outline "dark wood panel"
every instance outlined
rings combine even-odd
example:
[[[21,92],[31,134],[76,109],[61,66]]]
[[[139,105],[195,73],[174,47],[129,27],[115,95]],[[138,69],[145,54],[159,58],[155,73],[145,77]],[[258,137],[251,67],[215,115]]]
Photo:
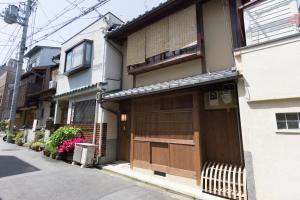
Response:
[[[138,160],[150,162],[150,143],[148,142],[143,142],[135,141],[133,142],[134,146],[133,149],[134,153],[134,157],[133,155],[134,160]]]
[[[187,170],[189,171],[193,171],[195,170],[194,163],[194,146],[185,145],[177,144],[170,144],[170,167]]]
[[[169,147],[167,143],[151,143],[151,162],[152,164],[156,164],[160,165],[169,166]]]
[[[205,115],[204,119],[205,123],[203,124],[204,128],[205,135],[206,157],[208,161],[229,163],[232,164],[236,164],[240,165],[241,162],[240,157],[240,151],[238,137],[238,125],[236,113],[235,109],[228,110],[206,110],[204,115]]]

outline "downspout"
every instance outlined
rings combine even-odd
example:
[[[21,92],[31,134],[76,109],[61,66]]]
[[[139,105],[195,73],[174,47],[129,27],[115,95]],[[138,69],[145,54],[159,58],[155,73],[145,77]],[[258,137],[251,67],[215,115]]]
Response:
[[[237,96],[236,99],[237,103],[236,112],[236,116],[238,124],[238,137],[240,145],[239,144],[240,148],[240,152],[241,166],[243,167],[245,166],[244,153],[243,142],[241,126],[240,113],[239,97],[238,94],[238,79],[235,80],[235,84],[234,86],[235,92]]]
[[[94,123],[93,132],[93,141],[92,139],[93,144],[96,144],[96,138],[97,124],[98,120],[99,108],[98,102],[96,100],[95,111]],[[100,90],[100,86],[98,82],[97,85],[97,90]]]

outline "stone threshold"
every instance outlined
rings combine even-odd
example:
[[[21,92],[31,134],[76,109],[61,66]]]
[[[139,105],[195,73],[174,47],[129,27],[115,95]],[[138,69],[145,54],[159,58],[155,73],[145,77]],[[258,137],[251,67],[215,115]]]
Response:
[[[223,198],[207,194],[202,192],[200,187],[195,185],[194,187],[193,185],[183,182],[185,181],[176,181],[168,179],[165,177],[161,177],[149,174],[150,173],[145,173],[139,170],[135,170],[130,169],[129,163],[121,162],[117,162],[115,163],[102,166],[102,170],[119,175],[138,181],[154,186],[172,193],[182,195],[189,198],[193,199],[206,200],[225,200],[225,198]]]

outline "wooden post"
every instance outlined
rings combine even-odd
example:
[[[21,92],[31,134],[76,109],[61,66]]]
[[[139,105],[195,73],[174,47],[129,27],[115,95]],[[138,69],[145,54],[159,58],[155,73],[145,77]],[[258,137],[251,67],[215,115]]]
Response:
[[[133,169],[133,165],[134,149],[134,142],[133,144],[134,140],[133,142],[134,136],[134,131],[133,133],[134,129],[134,104],[132,99],[130,103],[131,105],[131,118],[130,116],[131,124],[131,131],[130,135],[131,133],[130,146],[130,168]]]
[[[194,150],[194,163],[196,175],[196,181],[197,185],[200,185],[202,164],[201,146],[200,139],[201,141],[200,132],[200,106],[199,108],[200,103],[199,92],[195,92],[193,96],[193,124],[194,142],[195,143]]]
[[[204,34],[203,15],[203,8],[202,6],[203,2],[201,1],[196,1],[196,8],[197,26],[197,41],[198,45],[200,48],[201,53],[202,57],[201,56],[202,69],[202,73],[206,73],[207,71],[206,65],[205,48]]]

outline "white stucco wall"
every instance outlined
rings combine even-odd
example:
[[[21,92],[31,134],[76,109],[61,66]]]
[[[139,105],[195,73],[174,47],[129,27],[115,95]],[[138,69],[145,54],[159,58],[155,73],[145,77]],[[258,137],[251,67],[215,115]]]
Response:
[[[44,48],[40,51],[39,66],[45,66],[52,65],[56,64],[52,61],[52,58],[60,53],[60,48]]]
[[[56,64],[52,61],[52,59],[53,57],[60,53],[60,48],[54,48],[48,47],[50,48],[44,47],[31,56],[30,57],[28,61],[28,65],[35,61],[36,59],[36,66],[47,66]]]
[[[261,200],[270,199],[274,200],[289,199],[297,199],[300,195],[300,190],[298,189],[300,185],[300,129],[298,133],[287,132],[283,133],[277,131],[275,113],[300,112],[300,89],[299,84],[300,70],[299,65],[300,41],[300,36],[292,38],[254,47],[244,49],[236,52],[236,60],[238,69],[244,77],[240,79],[238,86],[241,122],[246,165],[248,176],[248,181],[249,199],[256,199]]]

